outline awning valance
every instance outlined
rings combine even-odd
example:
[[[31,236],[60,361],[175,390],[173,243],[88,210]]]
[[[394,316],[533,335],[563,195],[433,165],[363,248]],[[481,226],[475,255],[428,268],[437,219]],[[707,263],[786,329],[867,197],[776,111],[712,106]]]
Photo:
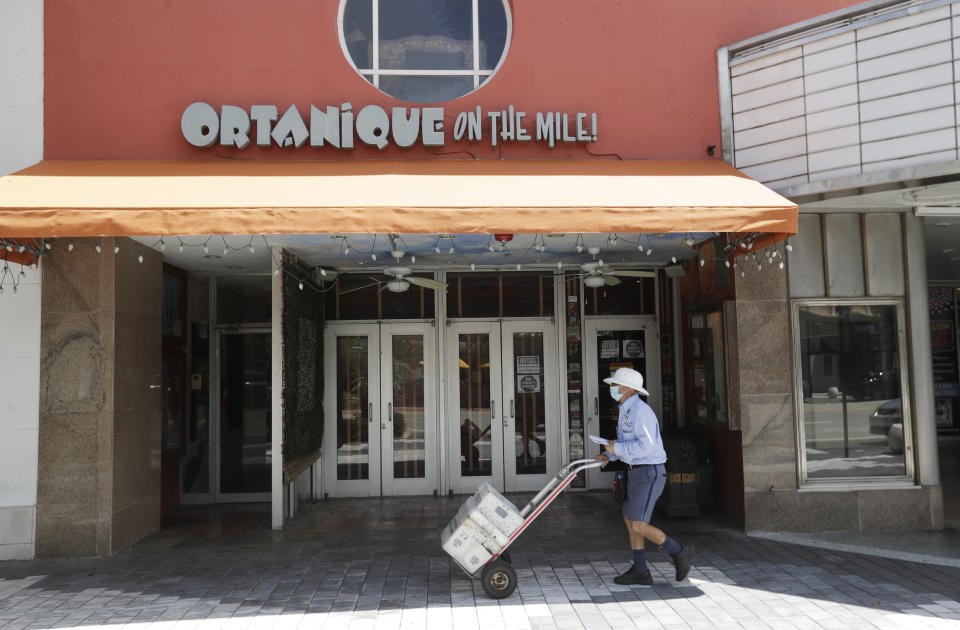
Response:
[[[788,236],[797,231],[797,206],[720,160],[618,161],[357,160],[334,162],[44,162],[0,179],[0,235],[8,237],[61,237],[190,234],[385,233],[710,232],[762,232]]]

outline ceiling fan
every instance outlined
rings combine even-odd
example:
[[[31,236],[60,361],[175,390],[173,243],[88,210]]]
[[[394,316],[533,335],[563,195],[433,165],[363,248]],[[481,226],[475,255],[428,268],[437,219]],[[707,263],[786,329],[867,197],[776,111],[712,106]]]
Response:
[[[396,248],[396,242],[391,238],[394,247],[390,252],[396,262],[396,266],[385,268],[382,272],[393,279],[385,284],[387,290],[396,293],[401,293],[407,291],[411,284],[437,291],[446,291],[448,284],[431,279],[412,276],[413,268],[400,266],[400,259],[404,256],[406,252]]]
[[[600,248],[596,247],[591,247],[587,250],[595,259],[594,261],[583,263],[580,267],[584,274],[584,283],[587,287],[596,288],[606,285],[611,286],[619,285],[622,281],[617,277],[627,277],[650,278],[656,277],[656,271],[645,271],[617,270],[605,265],[602,260],[596,260],[596,256],[600,253]]]

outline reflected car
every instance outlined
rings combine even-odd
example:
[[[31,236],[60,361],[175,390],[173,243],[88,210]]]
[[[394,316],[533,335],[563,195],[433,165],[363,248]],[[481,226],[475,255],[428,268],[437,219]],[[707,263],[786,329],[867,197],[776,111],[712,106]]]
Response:
[[[879,406],[869,417],[869,430],[871,434],[879,434],[888,435],[893,424],[902,423],[902,415],[901,400],[898,398],[886,402]]]

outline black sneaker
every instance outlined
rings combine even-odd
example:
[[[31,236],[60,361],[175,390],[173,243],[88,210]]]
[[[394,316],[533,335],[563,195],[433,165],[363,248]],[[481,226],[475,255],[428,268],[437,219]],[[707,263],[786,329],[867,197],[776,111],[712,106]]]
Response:
[[[649,570],[644,571],[640,571],[633,565],[624,573],[614,578],[614,583],[620,585],[643,585],[648,586],[653,584],[653,579]]]
[[[691,567],[694,554],[694,548],[689,544],[684,546],[680,552],[672,556],[676,570],[675,581],[683,581],[687,576]]]

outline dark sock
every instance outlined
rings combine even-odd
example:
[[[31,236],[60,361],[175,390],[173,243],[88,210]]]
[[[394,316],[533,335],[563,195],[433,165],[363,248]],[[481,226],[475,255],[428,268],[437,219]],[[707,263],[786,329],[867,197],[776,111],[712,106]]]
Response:
[[[671,555],[675,555],[681,552],[682,546],[676,541],[667,536],[661,546],[664,549]]]
[[[642,572],[647,571],[647,567],[645,559],[645,550],[641,549],[634,549],[632,551],[634,562],[634,566],[638,571]]]

